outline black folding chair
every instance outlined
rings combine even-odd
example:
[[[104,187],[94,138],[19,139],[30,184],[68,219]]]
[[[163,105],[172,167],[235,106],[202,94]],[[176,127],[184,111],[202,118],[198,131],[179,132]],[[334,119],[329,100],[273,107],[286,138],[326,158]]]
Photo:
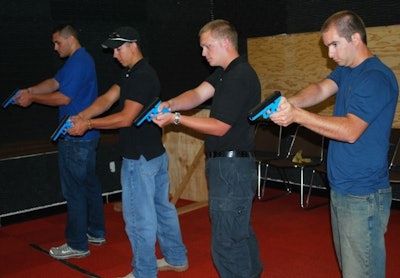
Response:
[[[316,166],[312,168],[312,174],[310,183],[306,199],[304,200],[304,204],[303,208],[307,209],[311,209],[319,207],[324,205],[329,204],[329,200],[318,203],[311,206],[310,205],[310,201],[311,193],[313,188],[317,188],[327,190],[329,186],[329,181],[328,183],[327,175],[326,158],[324,158],[324,160],[321,164]],[[317,176],[319,176],[322,184],[317,185],[319,184],[314,183],[316,175]]]
[[[390,160],[389,167],[389,177],[390,183],[400,183],[400,154],[399,150],[400,146],[400,138],[398,138],[396,143],[395,146],[392,156]]]
[[[305,208],[304,201],[304,185],[305,187],[304,177],[305,169],[312,169],[322,164],[324,159],[324,136],[316,133],[308,129],[301,125],[299,125],[296,130],[292,138],[288,152],[285,157],[269,161],[269,165],[276,168],[284,184],[286,184],[286,188],[290,188],[291,182],[287,173],[292,169],[299,170],[300,176],[300,204],[302,208]]]
[[[282,127],[270,121],[260,121],[256,123],[255,136],[255,154],[257,165],[258,179],[257,196],[259,200],[264,200],[265,191],[268,174],[269,161],[279,158],[281,153]]]

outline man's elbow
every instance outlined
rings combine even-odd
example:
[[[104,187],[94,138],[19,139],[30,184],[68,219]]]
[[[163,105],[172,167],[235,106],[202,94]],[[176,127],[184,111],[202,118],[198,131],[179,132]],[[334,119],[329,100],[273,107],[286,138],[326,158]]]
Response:
[[[224,136],[227,132],[225,131],[218,130],[213,134],[216,136],[220,137]]]
[[[129,127],[132,126],[134,120],[128,117],[124,117],[120,122],[120,127],[123,128]]]
[[[223,136],[230,130],[231,126],[225,127],[226,126],[219,128],[218,127],[215,131],[214,135],[217,136]]]
[[[352,133],[354,134],[348,134],[345,139],[344,141],[351,144],[355,143],[359,138],[362,135],[360,134],[356,134]]]
[[[59,104],[62,105],[69,105],[71,103],[72,99],[64,95],[61,96],[63,97],[59,97]]]

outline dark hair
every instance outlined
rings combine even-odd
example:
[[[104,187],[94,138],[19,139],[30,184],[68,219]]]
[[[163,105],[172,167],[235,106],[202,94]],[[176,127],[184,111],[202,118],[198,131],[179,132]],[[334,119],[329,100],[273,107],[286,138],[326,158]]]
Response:
[[[351,41],[351,36],[355,33],[360,34],[361,38],[365,45],[367,45],[367,37],[364,22],[357,14],[353,12],[348,10],[343,10],[345,11],[340,11],[330,16],[324,23],[321,28],[322,33],[326,32],[332,26],[336,28],[338,33],[341,37],[344,37],[347,41]]]
[[[52,34],[59,32],[62,37],[65,38],[71,36],[75,37],[75,39],[79,40],[79,33],[77,28],[71,24],[61,24],[54,28]]]
[[[236,30],[234,26],[229,23],[228,21],[222,19],[218,19],[209,22],[201,28],[199,32],[199,36],[208,31],[210,31],[212,36],[212,37],[220,39],[223,38],[228,38],[237,51],[238,49],[238,35]]]

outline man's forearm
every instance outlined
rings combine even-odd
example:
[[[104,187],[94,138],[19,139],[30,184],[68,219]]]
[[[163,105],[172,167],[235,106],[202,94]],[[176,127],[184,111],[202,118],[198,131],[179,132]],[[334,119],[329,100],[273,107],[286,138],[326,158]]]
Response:
[[[84,119],[91,119],[103,113],[108,110],[109,110],[112,105],[112,103],[110,103],[102,96],[101,96],[92,103],[89,107],[82,111],[78,114],[79,116],[80,117]]]
[[[184,111],[189,110],[196,107],[202,103],[199,99],[198,101],[195,93],[191,90],[185,92],[180,95],[169,100],[168,101],[171,111]]]
[[[36,85],[32,86],[28,88],[27,89],[30,94],[43,94],[52,93],[58,90],[59,86],[58,82],[53,78],[51,78],[41,82]]]
[[[170,107],[169,108],[173,111],[181,111],[193,109],[203,103],[209,99],[213,97],[214,91],[215,91],[213,86],[207,82],[202,82],[199,86],[193,89],[188,90],[178,96],[173,98],[168,101]]]
[[[33,102],[39,104],[50,106],[59,106],[66,105],[70,103],[71,99],[60,92],[58,91],[51,93],[33,94],[29,94],[32,101]]]
[[[293,96],[288,98],[289,102],[296,107],[305,108],[313,106],[318,104],[324,101],[336,93],[338,89],[336,83],[329,79],[325,79],[319,82],[311,84],[305,88],[301,90]]]

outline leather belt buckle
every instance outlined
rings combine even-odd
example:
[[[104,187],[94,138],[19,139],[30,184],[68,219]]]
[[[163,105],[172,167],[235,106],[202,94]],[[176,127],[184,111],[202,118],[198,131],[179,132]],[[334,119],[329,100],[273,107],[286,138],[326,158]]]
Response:
[[[230,151],[211,152],[208,152],[206,155],[207,158],[223,157],[227,158],[244,157],[254,157],[254,155],[252,152],[244,151],[236,151],[232,150]]]

